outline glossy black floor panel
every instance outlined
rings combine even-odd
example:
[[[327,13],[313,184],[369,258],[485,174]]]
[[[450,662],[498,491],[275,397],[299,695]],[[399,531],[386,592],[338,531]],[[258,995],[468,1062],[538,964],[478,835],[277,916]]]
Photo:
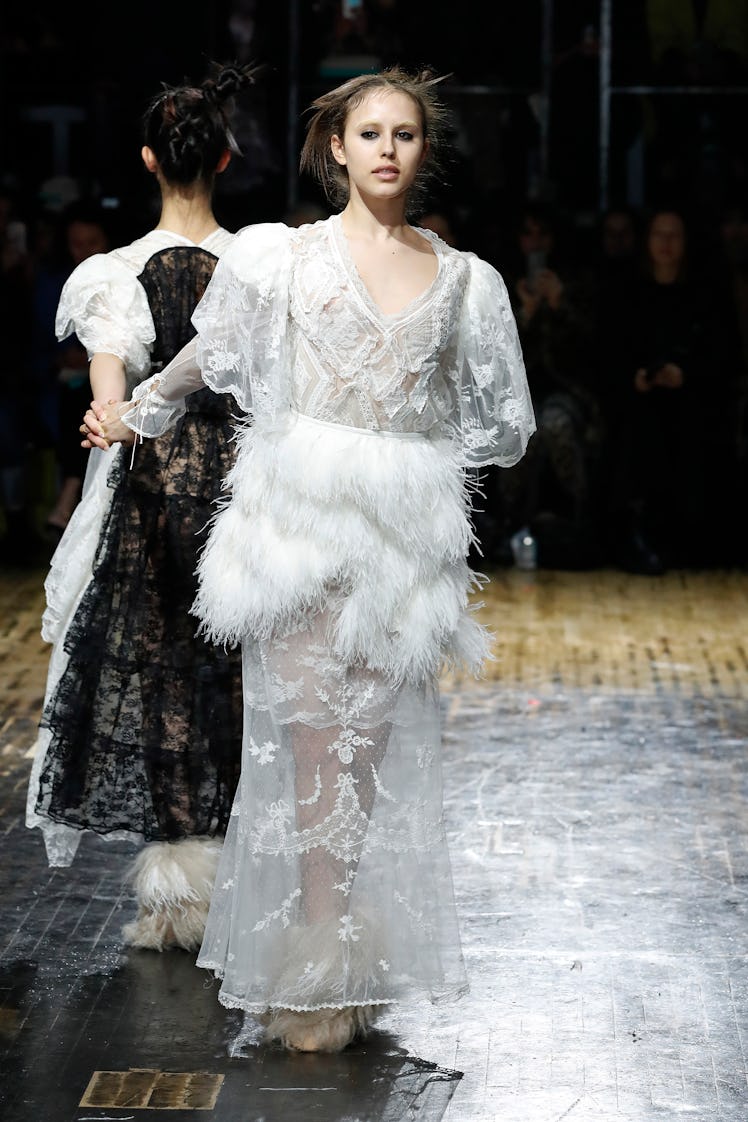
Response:
[[[621,642],[611,630],[612,599],[604,601],[609,622],[583,646],[581,627],[594,631],[589,617],[558,609],[559,582],[513,590],[535,642],[550,634],[544,665],[556,665],[552,678],[539,674],[518,630],[502,663],[505,681],[445,682],[443,692],[445,813],[471,993],[445,1007],[415,1006],[391,1010],[370,1037],[337,1056],[295,1055],[263,1045],[254,1026],[217,1003],[217,983],[184,952],[126,952],[120,929],[134,914],[134,900],[123,879],[135,847],[86,837],[70,870],[48,870],[41,838],[22,824],[35,722],[16,711],[0,727],[0,836],[2,840],[0,935],[0,1116],[4,1122],[148,1122],[152,1119],[224,1122],[615,1122],[746,1122],[748,1115],[748,697],[743,627],[735,605],[748,605],[748,578],[730,583],[731,612],[716,616],[720,593],[678,607],[685,583],[663,585],[667,612],[654,627],[636,605],[637,587],[620,589]]]

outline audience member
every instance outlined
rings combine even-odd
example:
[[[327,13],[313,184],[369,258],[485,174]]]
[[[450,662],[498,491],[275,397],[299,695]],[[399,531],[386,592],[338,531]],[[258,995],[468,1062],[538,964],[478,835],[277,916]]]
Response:
[[[685,218],[674,209],[660,209],[651,216],[644,235],[644,268],[627,296],[612,295],[616,307],[600,309],[601,321],[607,325],[608,409],[620,418],[611,452],[614,467],[609,502],[614,558],[627,571],[658,575],[671,566],[718,563],[727,560],[716,543],[727,538],[717,533],[727,465],[723,451],[729,411],[730,387],[737,365],[730,309],[719,298],[714,285],[690,262]]]
[[[0,556],[3,562],[13,565],[25,563],[31,559],[33,547],[33,530],[28,520],[26,474],[26,419],[29,400],[28,368],[26,351],[28,336],[28,260],[25,225],[16,212],[13,192],[3,189],[0,193],[0,328],[3,342],[0,363],[0,486],[3,522]]]
[[[514,263],[509,259],[504,266],[515,310],[538,428],[521,463],[500,474],[500,497],[505,541],[527,526],[537,540],[540,565],[553,568],[587,568],[600,562],[600,549],[595,530],[596,495],[592,465],[600,455],[603,437],[602,417],[597,398],[596,371],[592,363],[594,318],[588,285],[581,271],[571,267],[569,256],[563,255],[558,221],[551,208],[533,202],[525,207],[515,228]]]
[[[50,427],[50,438],[55,448],[58,475],[56,500],[46,519],[47,526],[57,537],[61,534],[79,501],[88,453],[80,445],[78,425],[91,399],[87,352],[74,335],[58,344],[55,333],[55,317],[61,291],[66,279],[77,265],[94,254],[107,252],[111,246],[111,217],[96,200],[78,199],[69,204],[59,217],[55,241],[38,257],[32,280],[32,297],[34,317],[33,365],[39,390],[39,408]]]
[[[718,243],[714,274],[721,293],[720,298],[728,315],[728,326],[734,329],[733,347],[737,357],[732,384],[730,420],[725,436],[725,449],[729,457],[730,483],[725,490],[726,501],[732,510],[744,509],[748,498],[748,203],[741,198],[728,201],[723,208],[718,223]],[[748,559],[748,529],[745,520],[733,517],[729,518],[735,549],[735,559],[744,564]]]

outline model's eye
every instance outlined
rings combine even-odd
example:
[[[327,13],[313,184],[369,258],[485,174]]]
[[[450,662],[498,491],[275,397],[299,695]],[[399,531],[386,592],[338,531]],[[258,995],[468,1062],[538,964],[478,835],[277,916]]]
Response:
[[[397,136],[399,139],[409,141],[413,139],[414,137],[412,133],[406,130],[398,130]]]
[[[364,130],[361,134],[362,138],[367,139],[371,139],[377,136],[376,132],[373,130]]]

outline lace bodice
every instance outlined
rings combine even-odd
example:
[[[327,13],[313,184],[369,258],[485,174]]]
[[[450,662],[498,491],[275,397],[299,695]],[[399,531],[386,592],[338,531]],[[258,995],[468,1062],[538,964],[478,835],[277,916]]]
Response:
[[[387,315],[377,307],[360,278],[348,248],[340,215],[295,230],[278,223],[245,228],[221,260],[192,320],[198,331],[195,360],[182,354],[155,383],[143,385],[135,398],[157,391],[127,422],[145,435],[157,435],[184,409],[179,397],[194,390],[197,366],[205,383],[215,390],[233,393],[241,407],[260,425],[277,422],[292,410],[323,421],[372,430],[411,433],[449,432],[461,443],[466,464],[514,463],[521,457],[534,424],[520,345],[506,288],[499,273],[472,253],[456,251],[425,230],[438,258],[438,273],[429,287],[397,314]]]
[[[317,225],[292,240],[293,276],[290,292],[289,317],[292,334],[292,403],[299,412],[320,419],[363,428],[425,433],[454,412],[456,396],[455,382],[446,375],[455,356],[445,352],[454,328],[470,270],[464,258],[443,252],[443,243],[431,238],[438,260],[438,273],[430,287],[396,315],[384,315],[372,300],[353,263],[339,217]]]

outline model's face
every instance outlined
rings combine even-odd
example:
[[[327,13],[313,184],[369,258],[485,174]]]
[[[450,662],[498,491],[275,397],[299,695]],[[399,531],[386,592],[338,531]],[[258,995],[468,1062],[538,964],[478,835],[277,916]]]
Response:
[[[651,259],[654,264],[666,265],[679,264],[683,259],[685,252],[685,233],[682,221],[678,215],[670,213],[664,213],[655,216],[650,226],[648,240],[648,246]]]
[[[352,191],[384,200],[399,197],[411,187],[428,150],[428,143],[424,136],[423,125],[419,108],[410,96],[397,90],[381,89],[371,93],[356,107],[349,112],[343,137],[335,136],[331,142],[333,156],[340,165],[346,167]]]

